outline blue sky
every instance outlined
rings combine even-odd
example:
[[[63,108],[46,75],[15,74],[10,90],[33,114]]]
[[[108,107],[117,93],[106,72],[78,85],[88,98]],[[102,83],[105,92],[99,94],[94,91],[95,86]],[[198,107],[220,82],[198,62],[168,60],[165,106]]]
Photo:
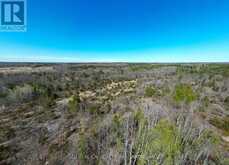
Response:
[[[27,0],[27,32],[23,33],[8,33],[0,32],[0,61],[10,61],[21,62],[25,61],[36,62],[229,62],[229,0],[55,0],[41,0],[37,1],[31,0]]]

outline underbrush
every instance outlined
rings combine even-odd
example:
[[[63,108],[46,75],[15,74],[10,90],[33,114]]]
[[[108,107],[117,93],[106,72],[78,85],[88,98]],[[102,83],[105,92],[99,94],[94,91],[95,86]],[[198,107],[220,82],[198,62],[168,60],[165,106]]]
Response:
[[[85,137],[85,135],[80,135],[78,150],[78,156],[79,154],[81,164],[87,164],[93,157],[93,162],[106,163],[114,163],[143,165],[150,164],[162,164],[166,165],[179,164],[201,164],[208,163],[215,164],[219,163],[218,147],[219,141],[219,137],[212,132],[206,129],[193,127],[192,116],[182,115],[177,116],[173,121],[165,118],[161,118],[145,116],[143,112],[140,110],[125,117],[119,114],[114,115],[110,125],[106,126],[103,126],[103,129],[99,129],[99,131]],[[115,160],[109,155],[111,151],[116,156]]]
[[[217,118],[219,117],[215,117],[211,119],[210,118],[210,123],[216,127],[223,131],[223,134],[226,134],[224,135],[229,136],[229,117]]]
[[[184,102],[186,103],[190,103],[196,100],[198,97],[197,93],[193,91],[192,87],[190,85],[184,84],[180,84],[176,86],[175,89],[173,96],[174,99],[176,103]]]

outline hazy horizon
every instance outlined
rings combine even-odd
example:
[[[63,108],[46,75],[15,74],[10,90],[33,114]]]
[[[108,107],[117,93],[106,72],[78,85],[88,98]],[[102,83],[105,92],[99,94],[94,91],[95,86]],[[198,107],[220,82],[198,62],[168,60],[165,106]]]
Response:
[[[161,63],[225,62],[229,62],[229,2],[226,0],[191,0],[133,0],[67,0],[69,1],[59,0],[53,6],[53,1],[48,0],[44,1],[27,1],[27,32],[22,33],[0,32],[0,62],[62,62],[66,63],[73,62],[79,63],[90,62],[130,62],[134,63],[138,62]]]

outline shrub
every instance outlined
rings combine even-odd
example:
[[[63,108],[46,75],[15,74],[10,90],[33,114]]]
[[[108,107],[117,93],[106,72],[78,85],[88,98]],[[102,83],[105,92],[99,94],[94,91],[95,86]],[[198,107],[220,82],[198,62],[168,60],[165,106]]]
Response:
[[[31,100],[33,95],[33,88],[29,85],[27,84],[23,86],[17,86],[13,89],[9,91],[8,96],[8,100],[11,102],[20,102],[24,101]]]
[[[88,109],[89,113],[95,115],[99,115],[101,113],[100,110],[100,106],[97,102],[97,104],[94,104],[88,105]]]
[[[151,86],[149,86],[145,88],[145,97],[150,97],[155,96],[156,92],[156,89],[153,87]]]
[[[85,164],[87,159],[87,139],[83,133],[80,133],[80,135],[78,143],[78,153],[79,159],[81,163],[81,164]]]
[[[0,160],[3,160],[9,158],[11,155],[12,154],[9,147],[7,146],[0,146]]]
[[[191,117],[187,117],[187,113],[185,116],[178,117],[176,123],[163,119],[159,120],[159,121],[155,126],[151,127],[148,123],[150,123],[147,118],[142,119],[141,115],[137,115],[136,119],[141,122],[136,126],[135,132],[133,138],[133,133],[129,134],[128,142],[129,146],[125,147],[125,151],[131,148],[131,144],[134,143],[134,149],[128,151],[127,155],[131,156],[124,159],[130,164],[144,165],[149,163],[152,164],[163,164],[167,165],[174,164],[202,164],[214,161],[215,164],[218,160],[218,156],[217,154],[218,148],[216,147],[219,143],[219,137],[213,133],[207,130],[194,127],[193,126]],[[210,152],[211,156],[208,156]]]
[[[224,101],[224,105],[225,105],[227,110],[229,110],[229,96],[227,97],[226,97]]]
[[[112,121],[113,126],[115,129],[119,129],[122,123],[122,118],[120,114],[116,113],[117,114],[114,114]]]
[[[216,117],[211,119],[210,120],[209,122],[216,127],[222,130],[225,135],[229,135],[229,117],[219,118]]]
[[[2,85],[1,83],[0,86],[0,99],[3,98],[5,98],[7,95],[7,88],[3,86]]]
[[[210,103],[210,101],[208,97],[206,95],[203,100],[203,105],[204,107],[208,107]]]
[[[147,159],[153,162],[152,163],[152,164],[156,164],[158,163],[156,159],[158,155],[163,154],[164,156],[163,164],[173,164],[174,161],[175,163],[175,157],[180,154],[182,148],[181,145],[181,139],[179,135],[178,131],[175,126],[171,124],[167,121],[165,120],[161,120],[157,125],[156,127],[151,129],[146,132],[142,131],[145,132],[145,136],[140,136],[140,138],[136,140],[138,141],[135,150],[139,150],[141,144],[142,146],[143,146],[142,152],[137,162],[137,164],[147,164]],[[142,142],[144,142],[145,140],[145,143],[142,145]]]
[[[14,129],[13,129],[9,127],[0,127],[0,143],[1,143],[10,139],[14,137],[15,137],[15,133]]]
[[[197,95],[193,90],[191,86],[183,84],[179,84],[181,85],[177,85],[175,88],[174,97],[173,95],[174,100],[178,103],[181,102],[190,103],[197,99]]]
[[[210,103],[210,101],[208,97],[206,95],[202,100],[202,102],[200,103],[202,103],[198,110],[200,112],[205,112]]]
[[[79,97],[76,96],[78,95],[73,95],[70,99],[68,103],[68,109],[70,113],[74,113],[78,111],[79,103]]]
[[[138,123],[145,121],[146,120],[144,115],[143,111],[139,110],[135,112],[134,115],[134,121],[136,122],[140,122]]]

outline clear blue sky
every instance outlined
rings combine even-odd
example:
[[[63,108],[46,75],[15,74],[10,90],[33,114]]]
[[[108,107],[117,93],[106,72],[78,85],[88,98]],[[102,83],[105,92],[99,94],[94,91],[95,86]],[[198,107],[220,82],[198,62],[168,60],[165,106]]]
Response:
[[[6,33],[0,32],[0,61],[29,61],[52,62],[147,62],[229,62],[229,0],[55,0],[27,0],[27,7],[28,29],[26,33]]]

